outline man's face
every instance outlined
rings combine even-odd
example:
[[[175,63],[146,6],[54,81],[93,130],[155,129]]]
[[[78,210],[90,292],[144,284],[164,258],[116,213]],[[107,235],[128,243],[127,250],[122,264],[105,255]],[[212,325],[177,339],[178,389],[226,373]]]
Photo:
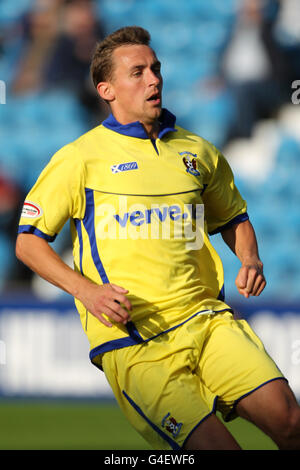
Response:
[[[152,49],[144,45],[125,45],[114,50],[113,57],[114,69],[110,87],[113,98],[110,103],[113,114],[120,123],[125,124],[132,122],[139,121],[146,125],[150,125],[158,119],[161,113],[162,103],[161,95],[162,89],[162,78],[160,72],[160,63]]]

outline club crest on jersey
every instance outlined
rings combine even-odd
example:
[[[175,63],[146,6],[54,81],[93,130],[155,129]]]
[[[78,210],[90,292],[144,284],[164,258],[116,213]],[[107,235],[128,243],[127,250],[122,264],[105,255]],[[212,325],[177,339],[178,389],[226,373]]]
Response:
[[[171,416],[170,413],[167,413],[163,419],[162,422],[162,427],[166,429],[167,431],[171,433],[173,437],[176,437],[179,433],[183,423],[177,423],[176,419]]]
[[[111,168],[112,173],[114,174],[122,172],[127,171],[138,169],[138,165],[137,162],[129,162],[127,163],[123,163],[112,165]]]
[[[195,176],[201,175],[200,174],[198,170],[197,171],[196,160],[197,154],[194,154],[190,152],[186,151],[182,152],[180,152],[179,155],[183,156],[183,161],[186,167],[186,171],[191,174]]]

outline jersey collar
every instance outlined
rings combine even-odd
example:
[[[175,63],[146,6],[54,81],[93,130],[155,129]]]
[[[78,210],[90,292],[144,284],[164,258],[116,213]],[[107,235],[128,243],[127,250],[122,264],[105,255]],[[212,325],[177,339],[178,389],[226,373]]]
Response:
[[[150,139],[141,123],[138,121],[123,125],[118,122],[112,114],[110,114],[109,117],[102,122],[103,126],[111,130],[124,135],[144,139]],[[162,111],[160,119],[160,128],[158,138],[162,138],[166,134],[169,132],[176,132],[177,130],[175,127],[176,117],[170,112],[164,108]]]

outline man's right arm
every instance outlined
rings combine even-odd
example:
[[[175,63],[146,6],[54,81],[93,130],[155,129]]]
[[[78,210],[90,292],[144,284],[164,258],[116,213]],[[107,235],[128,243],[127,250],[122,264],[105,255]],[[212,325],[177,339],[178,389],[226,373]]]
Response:
[[[106,319],[103,315],[107,316],[112,321],[125,324],[130,320],[129,314],[127,310],[131,310],[131,305],[125,294],[129,292],[122,287],[112,284],[97,285],[69,267],[51,247],[45,239],[32,234],[22,233],[18,235],[16,245],[16,257],[41,277],[52,284],[68,293],[80,301],[90,313],[91,313],[101,322],[108,327],[112,326],[111,322]]]

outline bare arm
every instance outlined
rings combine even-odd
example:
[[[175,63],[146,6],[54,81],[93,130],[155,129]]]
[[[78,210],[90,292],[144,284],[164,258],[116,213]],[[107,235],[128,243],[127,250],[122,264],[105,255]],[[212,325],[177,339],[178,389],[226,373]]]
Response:
[[[235,283],[239,293],[247,298],[250,296],[259,296],[267,284],[263,273],[263,264],[259,257],[257,242],[255,232],[252,225],[249,220],[248,220],[221,232],[225,242],[240,260],[242,265],[237,276]]]
[[[105,325],[109,327],[113,324],[102,315],[104,314],[112,320],[116,322],[126,324],[130,319],[129,314],[127,310],[131,310],[131,305],[125,294],[129,292],[122,287],[112,284],[98,285],[87,279],[66,265],[56,252],[50,247],[47,241],[35,235],[29,234],[19,234],[17,239],[16,248],[16,257],[33,271],[52,284],[58,287],[68,293],[82,302],[86,309],[101,321]]]

